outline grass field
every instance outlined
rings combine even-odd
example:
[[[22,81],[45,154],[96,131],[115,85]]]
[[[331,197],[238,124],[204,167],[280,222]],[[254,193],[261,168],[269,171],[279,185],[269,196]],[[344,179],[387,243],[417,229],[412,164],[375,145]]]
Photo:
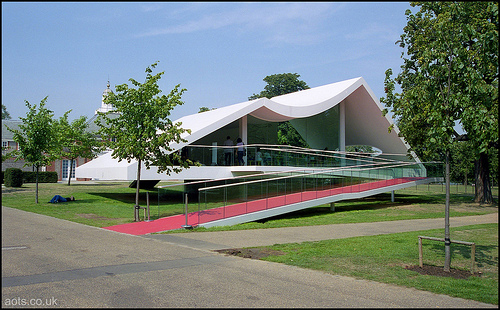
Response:
[[[463,279],[430,275],[422,275],[405,267],[419,264],[418,251],[418,235],[444,238],[444,229],[363,237],[277,245],[266,248],[287,253],[284,255],[267,257],[262,259],[294,266],[324,271],[331,274],[347,276],[404,286],[492,304],[498,304],[498,224],[486,224],[451,228],[450,234],[453,240],[476,242],[476,270],[482,274]],[[442,268],[444,261],[444,244],[440,242],[424,240],[423,244],[424,264]],[[451,268],[471,271],[470,246],[452,244]]]
[[[487,224],[451,228],[451,239],[476,243],[476,266],[481,275],[462,279],[419,274],[403,267],[418,264],[417,235],[444,237],[444,229],[427,231],[300,243],[276,245],[267,248],[282,251],[286,255],[270,256],[264,259],[281,263],[319,270],[330,273],[401,285],[462,298],[471,299],[498,305],[498,224]],[[39,185],[39,204],[35,204],[35,184],[25,184],[20,188],[2,188],[2,205],[89,225],[100,227],[132,222],[135,199],[135,189],[131,188],[124,182],[78,182],[71,185],[56,183]],[[443,218],[445,193],[443,185],[423,185],[396,191],[395,202],[391,202],[389,193],[357,200],[339,202],[335,204],[335,212],[330,211],[330,205],[323,205],[255,222],[236,225],[228,227],[197,228],[193,231],[237,230],[297,226],[386,221],[425,218]],[[491,205],[473,204],[473,187],[452,186],[450,217],[498,213],[498,188],[494,188],[493,194],[497,201]],[[153,189],[150,193],[151,219],[181,213],[184,209],[182,198],[162,199],[158,202],[158,191]],[[424,244],[424,264],[441,267],[444,262],[444,244],[427,240]],[[470,270],[470,247],[452,244],[452,268]],[[73,202],[53,204],[47,202],[56,194],[66,197],[73,195],[77,200]],[[140,205],[146,205],[146,194],[142,191]]]

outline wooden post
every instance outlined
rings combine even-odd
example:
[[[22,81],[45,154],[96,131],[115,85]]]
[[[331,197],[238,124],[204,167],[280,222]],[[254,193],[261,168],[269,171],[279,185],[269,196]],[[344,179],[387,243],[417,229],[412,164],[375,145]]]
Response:
[[[434,240],[435,241],[445,242],[447,241],[443,238],[439,238],[423,236],[418,236],[419,258],[419,266],[423,268],[423,258],[422,243],[422,239]],[[455,240],[449,240],[450,243],[455,243],[460,244],[467,245],[471,246],[471,273],[474,274],[475,264],[475,243]]]

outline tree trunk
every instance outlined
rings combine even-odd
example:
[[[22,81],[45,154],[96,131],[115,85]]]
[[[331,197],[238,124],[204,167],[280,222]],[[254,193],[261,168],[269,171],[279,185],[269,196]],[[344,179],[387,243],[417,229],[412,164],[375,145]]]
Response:
[[[73,165],[72,166],[73,160],[74,159],[70,159],[69,166],[70,164],[69,171],[68,182],[68,186],[70,186],[70,182],[72,173],[72,169]]]
[[[141,160],[139,159],[137,163],[137,173],[136,192],[136,197],[134,211],[134,221],[140,221],[139,212],[139,208],[138,210],[139,204],[139,197],[140,185],[141,165]]]
[[[35,201],[36,199],[36,204],[38,204],[38,181],[39,171],[39,167],[37,164],[36,169],[36,196]]]
[[[450,238],[449,219],[450,195],[450,172],[449,155],[449,151],[446,151],[445,170],[446,189],[445,212],[445,253],[444,272],[450,272],[451,256],[450,246],[451,244]]]
[[[464,177],[465,181],[464,180],[465,189],[465,193],[467,193],[467,184],[468,186],[467,172],[466,172]]]
[[[481,153],[479,159],[475,163],[475,195],[474,202],[490,204],[493,203],[489,173],[489,166],[488,155],[485,153]]]

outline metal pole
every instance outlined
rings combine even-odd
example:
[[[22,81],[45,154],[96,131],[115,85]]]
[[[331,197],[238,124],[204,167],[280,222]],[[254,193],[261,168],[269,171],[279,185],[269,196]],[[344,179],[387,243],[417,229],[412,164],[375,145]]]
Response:
[[[188,225],[188,193],[185,193],[185,225],[183,225],[180,227],[187,229],[192,229],[192,226],[190,225]]]
[[[423,267],[423,254],[422,243],[422,239],[419,235],[418,239],[418,243],[419,257],[419,266],[422,267]]]
[[[451,253],[450,248],[450,228],[449,219],[450,197],[450,173],[449,156],[449,152],[447,149],[445,157],[446,157],[445,162],[446,162],[445,167],[446,190],[445,209],[445,253],[444,272],[450,272]]]
[[[150,222],[150,207],[149,192],[146,192],[147,208],[147,222]]]

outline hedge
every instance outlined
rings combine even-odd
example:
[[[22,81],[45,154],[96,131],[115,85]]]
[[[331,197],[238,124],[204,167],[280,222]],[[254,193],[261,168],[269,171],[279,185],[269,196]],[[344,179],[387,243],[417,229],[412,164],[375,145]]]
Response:
[[[41,183],[57,183],[58,179],[58,177],[57,172],[47,172],[41,171],[43,172],[39,172],[39,178],[38,182]],[[36,183],[36,172],[26,171],[22,171],[22,177],[23,183]],[[6,180],[6,172],[2,170],[2,184],[5,184]],[[13,169],[11,168],[6,168],[9,169]]]
[[[22,187],[23,181],[23,173],[21,169],[17,168],[7,168],[5,171],[5,182],[4,182],[6,187]]]
[[[58,179],[58,177],[57,172],[53,171],[43,171],[38,173],[38,182],[41,183],[57,183]],[[36,183],[36,172],[30,172],[24,171],[23,174],[23,179],[24,183]]]

